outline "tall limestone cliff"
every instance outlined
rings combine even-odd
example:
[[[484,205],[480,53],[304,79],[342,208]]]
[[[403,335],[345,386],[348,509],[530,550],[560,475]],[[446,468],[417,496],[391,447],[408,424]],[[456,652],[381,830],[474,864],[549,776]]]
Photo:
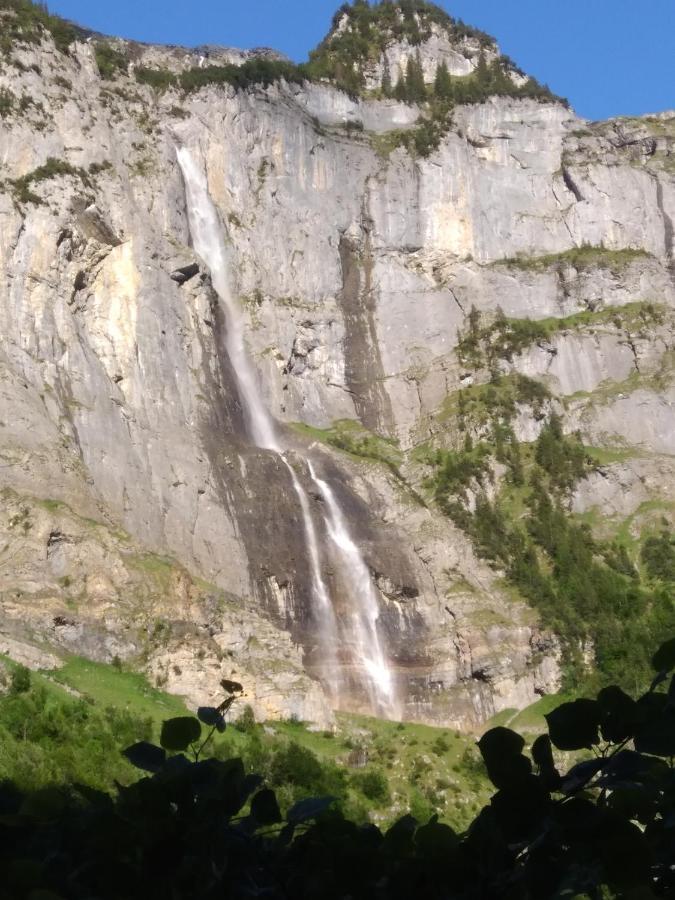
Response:
[[[100,38],[51,19],[24,2],[0,0],[0,424],[0,650],[49,668],[68,651],[142,668],[168,689],[203,702],[226,676],[243,680],[259,716],[295,716],[326,725],[332,715],[314,671],[309,566],[296,494],[280,458],[249,446],[224,344],[224,318],[205,266],[192,250],[176,145],[187,145],[204,169],[227,236],[233,285],[245,310],[248,342],[269,408],[297,448],[297,475],[311,488],[302,457],[308,450],[339,493],[381,594],[381,624],[409,718],[473,728],[507,706],[520,708],[559,686],[559,645],[549,625],[504,583],[503,572],[478,560],[469,537],[439,510],[428,493],[424,450],[459,446],[452,406],[461,390],[495,376],[458,352],[473,316],[544,323],[547,331],[498,360],[501,377],[524,376],[546,387],[545,409],[516,396],[513,424],[520,442],[534,442],[551,410],[588,445],[612,451],[576,487],[569,507],[575,515],[610,517],[638,535],[656,517],[673,523],[675,436],[673,371],[675,114],[588,124],[500,57],[495,43],[425,4],[383,4],[355,52],[359,4],[337,14],[333,30],[304,73],[269,52],[166,48]],[[442,105],[395,97],[397,83],[420,71],[428,91],[442,65],[452,84]],[[494,79],[474,103],[469,89],[488,70]]]

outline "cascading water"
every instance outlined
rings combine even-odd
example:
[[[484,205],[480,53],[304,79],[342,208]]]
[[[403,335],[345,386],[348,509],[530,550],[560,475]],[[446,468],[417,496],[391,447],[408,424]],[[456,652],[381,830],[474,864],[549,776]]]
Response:
[[[361,601],[356,607],[352,606],[349,612],[351,623],[348,633],[352,635],[356,645],[356,656],[368,674],[367,684],[373,708],[381,715],[393,718],[398,716],[399,712],[393,678],[378,634],[379,604],[370,572],[350,533],[346,519],[330,485],[316,474],[312,462],[309,458],[307,462],[311,477],[319,489],[329,510],[326,520],[328,534],[343,563],[342,568],[351,593]]]
[[[214,289],[223,302],[227,321],[226,338],[226,350],[235,375],[242,405],[251,439],[258,447],[282,453],[282,448],[277,436],[275,425],[264,404],[258,388],[255,373],[245,347],[243,323],[239,308],[231,292],[228,276],[228,264],[222,227],[215,207],[210,198],[205,175],[198,166],[187,148],[179,147],[176,152],[185,183],[190,231],[196,250],[208,265]]]
[[[302,514],[312,578],[312,590],[321,654],[320,674],[323,682],[336,705],[339,699],[342,686],[337,658],[341,630],[345,642],[354,646],[355,665],[362,667],[373,711],[387,717],[397,717],[398,711],[393,680],[377,630],[379,606],[369,570],[349,532],[345,517],[329,484],[316,476],[311,460],[307,460],[310,474],[327,506],[326,527],[350,593],[347,620],[339,627],[329,592],[322,574],[318,539],[307,495],[286,455],[274,421],[265,406],[258,385],[255,372],[245,347],[243,322],[239,307],[230,289],[224,236],[218,213],[210,197],[206,177],[186,147],[182,146],[176,150],[185,185],[190,229],[195,249],[209,267],[214,288],[223,303],[226,320],[225,346],[235,377],[249,435],[255,446],[278,453],[289,472]]]
[[[341,683],[337,661],[338,629],[334,609],[326,585],[321,573],[319,549],[315,526],[312,517],[307,496],[296,474],[288,460],[282,455],[282,459],[289,471],[295,491],[299,501],[303,517],[313,583],[312,588],[320,634],[319,639],[321,654],[321,661],[318,667],[321,672],[321,678],[334,706],[339,702]]]
[[[251,439],[258,447],[276,452],[289,471],[294,489],[300,503],[309,554],[313,596],[315,602],[321,648],[321,677],[333,700],[337,701],[339,690],[336,651],[338,640],[338,631],[333,608],[321,570],[317,536],[307,497],[294,470],[286,458],[273,421],[262,400],[253,368],[245,347],[243,324],[238,304],[232,295],[229,283],[227,258],[223,233],[217,211],[210,198],[206,178],[186,147],[178,147],[176,152],[185,183],[190,231],[195,248],[207,264],[211,273],[213,286],[224,305],[226,320],[226,350],[231,363]]]

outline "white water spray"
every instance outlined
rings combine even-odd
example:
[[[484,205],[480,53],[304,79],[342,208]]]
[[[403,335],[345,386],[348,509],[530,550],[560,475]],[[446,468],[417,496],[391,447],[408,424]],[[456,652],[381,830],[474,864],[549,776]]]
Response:
[[[356,659],[366,670],[368,687],[372,705],[379,714],[389,717],[395,717],[399,715],[396,693],[391,671],[384,653],[378,631],[379,605],[371,574],[360,551],[352,538],[346,519],[330,485],[316,474],[312,461],[307,459],[308,467],[312,478],[322,494],[328,510],[326,521],[328,534],[342,560],[342,570],[352,594],[359,602],[350,608],[351,626],[348,630],[356,644]]]
[[[320,672],[325,685],[335,702],[339,699],[341,684],[337,659],[339,628],[329,592],[322,574],[318,539],[307,496],[281,444],[274,421],[265,406],[257,383],[256,374],[246,351],[242,315],[229,286],[227,257],[221,222],[209,194],[206,177],[186,147],[179,147],[176,152],[185,183],[190,230],[195,249],[209,267],[214,288],[224,305],[226,320],[225,347],[235,376],[249,435],[256,446],[278,453],[289,472],[302,512],[312,580],[312,591],[319,631],[321,650]],[[346,640],[354,645],[354,663],[365,671],[365,681],[373,710],[379,714],[394,718],[399,714],[393,680],[378,633],[379,604],[369,570],[349,531],[345,517],[330,486],[317,476],[308,458],[309,471],[327,506],[326,529],[340,562],[340,568],[350,591],[348,621],[342,623],[342,632]]]

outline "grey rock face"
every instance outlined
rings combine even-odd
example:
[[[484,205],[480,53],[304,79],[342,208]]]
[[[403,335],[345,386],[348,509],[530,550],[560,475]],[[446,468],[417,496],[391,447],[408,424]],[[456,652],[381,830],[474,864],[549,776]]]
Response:
[[[380,100],[364,101],[360,99],[354,99],[341,92],[336,92],[330,85],[308,84],[292,90],[294,101],[322,126],[359,128],[377,134],[384,134],[396,129],[409,129],[419,120],[420,112],[418,108],[392,100]]]
[[[660,119],[656,149],[648,154],[642,143],[618,146],[611,125],[591,127],[560,106],[500,99],[455,110],[453,127],[429,159],[413,159],[401,149],[382,156],[373,133],[414,126],[418,110],[387,102],[354,102],[328,86],[279,86],[242,92],[212,86],[185,97],[172,89],[161,95],[125,76],[105,83],[97,73],[91,44],[78,44],[67,58],[46,42],[35,48],[17,48],[0,73],[0,88],[33,99],[24,115],[0,119],[0,482],[16,509],[43,510],[25,535],[19,526],[4,525],[17,555],[7,557],[0,580],[3,631],[13,640],[48,642],[57,651],[134,660],[171,688],[199,702],[226,671],[249,680],[259,715],[295,715],[325,723],[331,718],[319,685],[302,669],[313,650],[308,565],[299,512],[287,471],[272,455],[252,449],[243,437],[241,407],[222,342],[223,319],[205,268],[192,252],[175,144],[184,141],[202,161],[228,236],[233,283],[247,313],[247,339],[269,408],[280,422],[329,429],[337,420],[353,420],[408,450],[442,432],[438,413],[466,376],[455,355],[456,340],[471,307],[519,318],[545,319],[648,301],[673,311],[673,117]],[[503,708],[524,706],[557,685],[557,647],[529,609],[505,596],[492,572],[475,559],[466,538],[439,515],[414,500],[415,475],[403,482],[386,467],[317,447],[311,451],[338,491],[381,590],[382,624],[410,717],[472,728]],[[672,389],[648,380],[668,370],[673,332],[667,321],[645,335],[571,328],[514,360],[515,370],[544,379],[570,404],[566,424],[597,443],[620,441],[654,455],[674,453]],[[147,615],[143,591],[154,591],[147,572],[130,576],[124,547],[110,544],[109,530],[123,529],[130,553],[170,557],[188,586],[170,593],[172,634],[165,646],[145,646],[136,633]],[[645,250],[617,270],[600,264],[577,270],[563,254],[586,244],[612,251]],[[74,172],[30,183],[39,203],[23,200],[16,183],[52,158],[68,161]],[[139,62],[180,70],[196,62],[186,50],[148,47]],[[651,495],[627,462],[620,477],[630,498],[613,501],[625,513]],[[56,542],[43,503],[67,503],[73,517]],[[200,577],[229,598],[221,615],[194,587]],[[77,615],[71,615],[58,579],[77,578]],[[536,433],[537,424],[523,411],[522,433]],[[306,451],[314,434],[305,429],[294,438]],[[85,519],[97,522],[84,540],[78,524]],[[652,125],[630,125],[642,142]],[[53,627],[54,615],[75,623]],[[532,266],[522,261],[557,256]]]

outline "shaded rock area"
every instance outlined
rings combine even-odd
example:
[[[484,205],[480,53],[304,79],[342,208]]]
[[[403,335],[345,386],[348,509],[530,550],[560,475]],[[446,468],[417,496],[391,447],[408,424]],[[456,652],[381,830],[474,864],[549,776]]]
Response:
[[[179,284],[183,284],[199,274],[200,268],[198,263],[193,263],[177,269],[171,273],[171,278]]]
[[[377,305],[376,288],[373,282],[373,256],[368,224],[364,223],[360,243],[344,234],[340,240],[340,257],[342,273],[342,288],[340,300],[345,326],[345,376],[346,388],[353,398],[359,421],[370,430],[382,434],[390,434],[394,429],[393,415],[389,398],[383,388],[384,370],[380,354],[374,315]]]
[[[296,716],[328,727],[332,714],[310,664],[316,648],[306,545],[289,473],[276,456],[249,447],[223,339],[225,323],[204,265],[192,251],[175,143],[183,140],[204,166],[227,235],[233,286],[246,312],[247,337],[268,406],[294,443],[332,480],[381,593],[381,625],[408,718],[474,729],[502,709],[523,707],[559,686],[558,646],[546,627],[475,555],[467,538],[432,506],[415,453],[424,445],[453,446],[457,436],[448,424],[447,401],[473,378],[455,352],[473,306],[485,314],[564,323],[503,366],[546,383],[567,430],[580,430],[586,442],[625,451],[578,490],[572,505],[581,513],[606,504],[618,516],[630,517],[659,494],[674,452],[672,220],[675,216],[675,115],[589,125],[559,104],[500,98],[454,110],[452,127],[429,158],[414,158],[402,147],[383,153],[381,135],[415,125],[418,110],[392,101],[352,100],[327,84],[246,89],[210,85],[186,96],[175,88],[160,92],[133,79],[133,68],[102,81],[90,41],[77,42],[67,57],[46,38],[40,46],[17,45],[0,70],[0,89],[33,99],[22,114],[0,118],[0,531],[0,651],[49,669],[67,652],[109,662],[117,656],[196,704],[213,695],[221,676],[244,682],[258,718]],[[182,71],[196,61],[186,49],[137,46],[134,64]],[[375,436],[378,453],[327,438],[345,420]],[[72,168],[30,184],[36,200],[23,198],[15,185],[50,159],[66,160]],[[631,309],[647,302],[659,306],[659,320],[597,318],[602,311]],[[523,405],[516,420],[520,439],[535,440],[542,418]],[[433,34],[421,52],[425,77],[432,78],[440,48]],[[244,62],[243,52],[210,48],[210,61]],[[470,46],[453,65],[472,70],[477,56]],[[343,706],[361,708],[361,697],[344,697]],[[339,593],[327,555],[324,574]],[[312,493],[304,467],[295,459],[298,475]],[[318,528],[321,498],[312,496]],[[341,127],[357,117],[363,129]],[[670,494],[659,511],[670,516]]]

